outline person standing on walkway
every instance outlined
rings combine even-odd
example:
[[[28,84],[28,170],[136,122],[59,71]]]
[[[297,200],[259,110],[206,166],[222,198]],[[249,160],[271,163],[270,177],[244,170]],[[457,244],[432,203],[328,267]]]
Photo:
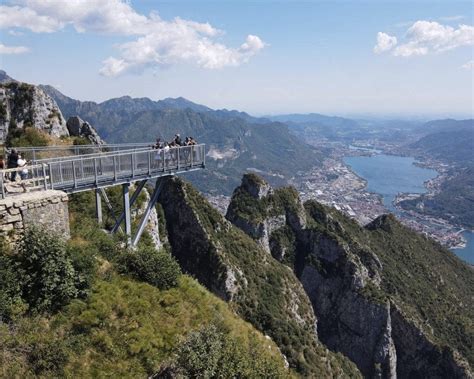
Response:
[[[16,150],[14,149],[13,148],[11,152],[8,156],[7,164],[7,168],[10,169],[17,168],[18,166],[18,154]],[[16,180],[17,171],[15,170],[11,172],[10,180],[13,182],[17,181]]]

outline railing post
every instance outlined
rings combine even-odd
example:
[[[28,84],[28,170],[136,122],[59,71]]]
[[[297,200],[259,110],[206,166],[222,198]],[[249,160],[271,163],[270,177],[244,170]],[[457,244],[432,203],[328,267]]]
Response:
[[[133,151],[129,154],[131,154],[131,173],[132,179],[135,175],[135,154]]]
[[[205,149],[205,145],[201,145],[201,149],[202,161],[202,167],[205,168],[205,156],[206,158]]]
[[[97,161],[96,158],[93,158],[94,167],[94,171],[95,183],[97,186],[98,182],[97,165]]]
[[[151,156],[153,152],[154,151],[149,151],[147,155],[148,157],[148,174],[150,177],[151,173]],[[158,153],[159,155],[159,152]]]
[[[5,195],[4,180],[4,172],[2,171],[0,171],[0,183],[2,199],[5,199]]]
[[[117,158],[114,154],[113,159],[113,168],[114,176],[114,180],[117,180],[117,167],[116,167],[117,162]]]
[[[75,162],[77,161],[73,160],[72,163],[73,179],[74,184],[74,188],[77,188],[77,182],[76,171]]]
[[[190,155],[191,153],[190,162],[190,166],[192,169],[193,165],[193,161],[194,149],[194,145],[189,146],[191,147],[191,150]]]
[[[51,189],[54,189],[53,176],[52,167],[50,162],[48,165],[49,170],[50,186]],[[46,182],[46,172],[45,175],[45,189],[47,189]]]
[[[46,168],[46,164],[42,164],[42,169],[44,185],[44,189],[47,190],[47,185]]]
[[[180,164],[180,153],[181,147],[179,147],[175,150],[177,150],[177,169],[179,172]]]

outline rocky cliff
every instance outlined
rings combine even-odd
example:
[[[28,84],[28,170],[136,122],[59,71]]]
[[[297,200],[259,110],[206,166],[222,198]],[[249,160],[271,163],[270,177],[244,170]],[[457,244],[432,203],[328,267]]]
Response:
[[[359,376],[357,369],[342,355],[329,352],[318,340],[316,332],[317,321],[308,298],[305,293],[301,284],[290,269],[273,258],[244,233],[227,221],[207,203],[204,197],[188,184],[175,177],[166,180],[159,200],[162,205],[166,219],[169,240],[173,254],[185,271],[195,277],[211,291],[230,303],[237,313],[273,339],[286,357],[290,365],[301,374],[310,377],[325,377],[345,375]]]
[[[235,191],[226,217],[261,244],[269,247],[271,254],[289,265],[298,277],[310,299],[318,321],[318,336],[331,350],[342,352],[352,360],[366,377],[472,377],[468,361],[472,364],[473,316],[473,299],[474,277],[471,269],[442,247],[402,226],[393,216],[382,216],[364,229],[335,210],[312,201],[302,205],[296,192],[289,188],[273,190],[257,176],[248,173]],[[275,219],[279,219],[279,229],[272,228]]]
[[[0,142],[4,143],[10,129],[32,127],[36,128],[56,137],[65,136],[69,135],[65,121],[55,101],[38,87],[33,85],[12,81],[8,81],[0,85]]]
[[[68,118],[66,125],[70,136],[77,137],[82,137],[86,139],[90,144],[99,145],[106,144],[99,135],[93,126],[92,126],[87,122],[83,120],[77,116],[73,116]]]

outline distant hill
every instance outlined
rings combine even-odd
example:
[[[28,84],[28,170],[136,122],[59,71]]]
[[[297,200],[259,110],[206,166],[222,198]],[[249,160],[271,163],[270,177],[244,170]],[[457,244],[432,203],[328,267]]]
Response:
[[[267,118],[273,121],[290,122],[299,124],[306,123],[316,123],[323,124],[328,126],[347,127],[353,127],[357,125],[357,121],[351,119],[335,116],[328,116],[316,113],[311,113],[307,114],[292,114],[272,116],[268,116]]]
[[[447,119],[449,120],[439,120],[426,123],[423,128],[428,134],[416,142],[410,145],[410,148],[415,150],[415,153],[439,159],[462,167],[474,165],[474,119],[460,121]]]
[[[152,142],[158,137],[169,141],[178,131],[183,137],[192,136],[200,142],[207,144],[208,154],[207,164],[210,169],[196,175],[190,175],[191,180],[204,192],[230,194],[240,180],[241,175],[247,171],[255,171],[262,175],[274,185],[285,184],[296,172],[306,170],[321,163],[321,154],[289,132],[286,124],[255,118],[243,112],[225,110],[213,110],[203,105],[197,104],[183,98],[155,101],[145,98],[136,99],[127,96],[113,99],[101,103],[83,102],[69,98],[50,86],[42,86],[43,90],[56,100],[65,117],[77,115],[94,126],[102,137],[109,142]]]

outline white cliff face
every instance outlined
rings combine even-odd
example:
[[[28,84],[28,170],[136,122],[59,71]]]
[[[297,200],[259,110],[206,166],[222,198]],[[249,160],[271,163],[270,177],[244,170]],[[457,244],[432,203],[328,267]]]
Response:
[[[55,101],[38,87],[24,83],[12,82],[0,85],[0,142],[5,142],[9,129],[12,128],[34,127],[56,137],[67,136],[69,135],[64,118],[60,110]]]
[[[145,229],[151,237],[153,242],[156,249],[160,249],[162,247],[162,243],[160,239],[159,230],[159,225],[158,216],[157,212],[155,208],[153,208],[149,216],[148,222]],[[137,213],[137,217],[141,217],[145,211],[147,205],[150,200],[150,195],[147,189],[144,187],[143,192],[145,195],[145,200],[141,206]]]

